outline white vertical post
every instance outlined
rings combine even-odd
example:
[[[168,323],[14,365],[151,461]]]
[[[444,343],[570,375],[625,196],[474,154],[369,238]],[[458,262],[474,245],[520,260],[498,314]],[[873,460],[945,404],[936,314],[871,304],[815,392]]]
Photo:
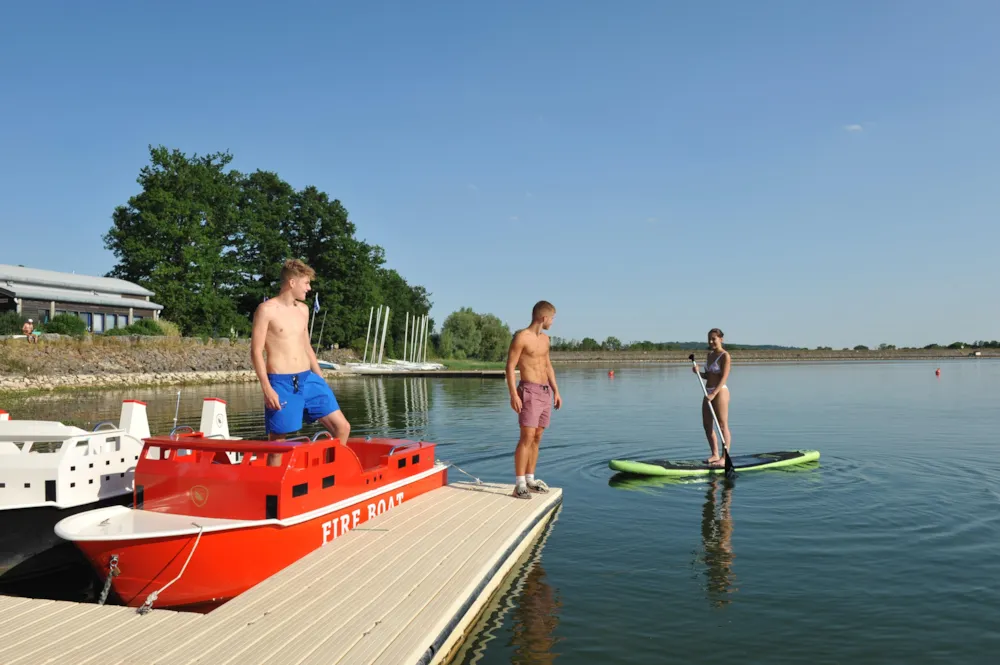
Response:
[[[368,325],[368,331],[366,334],[366,341],[365,345],[363,362],[364,364],[367,360],[368,344],[370,336],[371,328],[372,318],[374,311],[374,306],[372,306],[370,310],[370,315]]]
[[[382,364],[383,355],[388,324],[389,316],[389,309],[387,306],[384,320],[383,325],[383,333],[381,345],[378,358],[378,364]]]
[[[406,316],[406,322],[404,328],[404,344],[401,356],[399,357],[405,362],[406,360],[406,355],[408,336],[407,338],[409,323],[409,314],[407,311]]]
[[[423,362],[423,352],[424,338],[426,334],[426,316],[421,316],[421,327],[420,346],[418,347],[417,362]]]
[[[375,362],[378,343],[378,333],[380,325],[381,319],[382,309],[382,305],[379,306],[376,316],[375,333],[372,348],[372,359],[373,363]]]
[[[429,315],[425,315],[424,338],[423,349],[423,362],[427,362],[427,347],[429,343]]]

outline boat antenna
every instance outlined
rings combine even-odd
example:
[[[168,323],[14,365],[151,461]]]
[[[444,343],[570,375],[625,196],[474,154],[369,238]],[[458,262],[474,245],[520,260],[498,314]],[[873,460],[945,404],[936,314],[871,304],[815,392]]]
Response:
[[[173,421],[173,427],[176,428],[178,419],[181,393],[181,390],[177,390],[177,398],[175,410],[175,415]]]

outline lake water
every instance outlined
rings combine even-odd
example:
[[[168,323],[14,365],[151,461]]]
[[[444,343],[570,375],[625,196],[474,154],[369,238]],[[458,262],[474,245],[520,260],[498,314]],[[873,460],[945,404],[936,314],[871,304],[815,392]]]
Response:
[[[737,365],[730,378],[733,453],[819,448],[821,461],[795,469],[743,473],[730,484],[721,480],[622,482],[606,466],[611,458],[703,458],[709,452],[701,427],[699,386],[688,365],[618,366],[610,379],[606,367],[556,367],[564,402],[543,440],[538,476],[564,490],[564,504],[525,567],[520,570],[461,654],[462,663],[647,663],[676,661],[706,663],[992,663],[1000,644],[1000,501],[998,444],[1000,361],[968,360],[934,362]],[[517,426],[501,379],[365,378],[331,382],[356,434],[416,438],[438,442],[440,457],[485,480],[512,482]],[[56,418],[84,426],[118,416],[121,398],[146,399],[153,432],[167,432],[173,424],[176,388],[129,393],[103,392],[54,395],[5,406],[15,418]],[[231,432],[244,437],[260,436],[264,429],[259,388],[252,384],[183,389],[178,423],[197,426],[202,397],[217,396],[228,400]],[[452,468],[451,480],[466,479]]]

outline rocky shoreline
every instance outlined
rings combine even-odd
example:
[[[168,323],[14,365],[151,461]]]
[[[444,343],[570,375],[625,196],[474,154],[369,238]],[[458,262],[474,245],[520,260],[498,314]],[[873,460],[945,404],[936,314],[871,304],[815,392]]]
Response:
[[[38,344],[29,344],[23,337],[0,339],[0,393],[48,392],[56,390],[122,388],[256,382],[257,378],[251,366],[248,340],[146,337],[89,337],[81,340],[44,334]],[[977,350],[982,358],[1000,358],[1000,350],[994,349],[888,349],[864,351],[805,350],[801,351],[736,350],[732,353],[734,362],[793,362],[923,360],[970,358]],[[593,351],[589,352],[552,352],[552,362],[559,365],[598,363],[612,366],[641,363],[688,362],[689,351]],[[321,359],[342,364],[359,360],[351,349],[321,352]],[[329,378],[359,376],[347,371],[325,370],[324,375]],[[703,358],[703,350],[695,355]]]
[[[256,382],[257,378],[250,361],[249,343],[245,340],[213,339],[119,337],[74,339],[44,334],[38,344],[30,345],[22,338],[0,340],[0,393],[12,393],[88,388],[109,388]],[[350,351],[334,351],[321,354],[321,358],[337,363],[354,361],[354,354]],[[347,374],[334,370],[325,370],[324,375],[331,378]]]

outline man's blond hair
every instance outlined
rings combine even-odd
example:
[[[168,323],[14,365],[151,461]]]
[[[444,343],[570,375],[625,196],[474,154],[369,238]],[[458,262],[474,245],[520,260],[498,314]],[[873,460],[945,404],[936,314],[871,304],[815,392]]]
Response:
[[[290,279],[295,278],[307,278],[311,280],[315,277],[315,271],[305,263],[298,259],[289,259],[284,262],[281,272],[280,277],[281,282],[284,283]]]
[[[532,312],[532,320],[537,321],[548,315],[553,315],[556,313],[556,309],[549,301],[541,300],[534,305]]]

